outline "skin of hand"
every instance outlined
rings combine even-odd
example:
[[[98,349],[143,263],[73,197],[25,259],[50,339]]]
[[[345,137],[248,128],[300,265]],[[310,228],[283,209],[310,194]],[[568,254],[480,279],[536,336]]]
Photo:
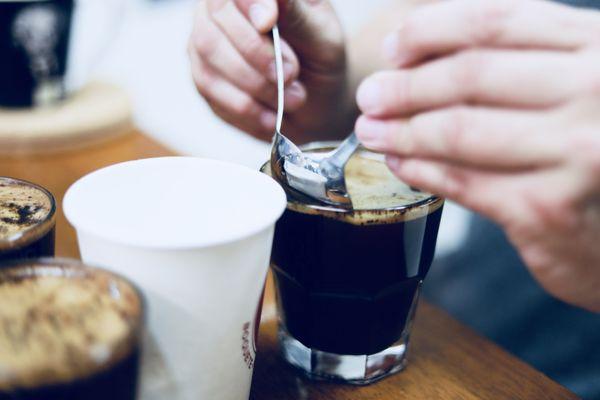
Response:
[[[285,94],[285,117],[282,130],[290,139],[300,142],[344,136],[352,130],[354,120],[347,115],[357,112],[353,94],[348,94],[348,68],[344,33],[331,4],[325,0],[201,0],[198,4],[193,31],[188,48],[194,81],[198,90],[218,116],[240,129],[261,139],[271,140],[275,129],[277,101],[276,77],[271,29],[277,22],[281,31],[286,85]]]
[[[362,82],[356,99],[362,112],[356,124],[357,134],[366,147],[386,153],[389,167],[400,178],[409,184],[454,200],[493,219],[503,227],[531,273],[547,291],[561,300],[600,313],[600,13],[538,0],[448,0],[419,8],[403,20],[402,25],[384,40],[384,51],[395,64],[396,69],[376,73]]]

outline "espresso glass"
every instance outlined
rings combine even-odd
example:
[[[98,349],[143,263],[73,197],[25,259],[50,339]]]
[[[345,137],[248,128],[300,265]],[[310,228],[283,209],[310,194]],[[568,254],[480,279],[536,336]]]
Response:
[[[351,210],[321,204],[288,188],[288,202],[286,211],[276,226],[272,256],[272,269],[276,287],[279,321],[279,338],[284,358],[312,378],[339,381],[360,385],[371,383],[404,369],[411,327],[422,284],[432,262],[444,200],[435,196],[423,195],[421,201],[393,208]],[[303,149],[328,150],[326,144],[314,143]],[[376,157],[380,156],[365,150],[359,150],[359,156]],[[268,164],[262,170],[268,172]]]
[[[0,176],[0,262],[18,259],[45,257],[53,256],[55,251],[55,226],[56,202],[52,194],[42,187],[26,181]]]
[[[0,332],[0,363],[2,370],[0,377],[0,400],[136,400],[144,309],[142,295],[132,284],[120,276],[104,270],[89,267],[75,260],[47,258],[16,261],[4,264],[0,272],[0,322],[4,328]]]

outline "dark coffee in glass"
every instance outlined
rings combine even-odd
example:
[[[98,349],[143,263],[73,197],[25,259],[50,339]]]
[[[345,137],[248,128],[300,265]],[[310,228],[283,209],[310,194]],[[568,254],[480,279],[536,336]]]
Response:
[[[285,359],[314,378],[339,380],[356,384],[369,384],[405,367],[410,328],[422,283],[432,262],[443,205],[443,199],[410,188],[392,175],[380,155],[361,149],[346,166],[346,181],[353,203],[353,209],[349,210],[321,204],[292,190],[288,190],[288,208],[276,226],[272,257],[272,267],[276,284],[280,322],[279,334]]]
[[[9,264],[0,270],[0,346],[0,400],[132,400],[136,398],[143,310],[141,297],[138,291],[124,279],[106,271],[87,267],[75,261],[56,259],[38,259]]]
[[[18,259],[53,256],[55,248],[55,219],[56,205],[55,200],[51,193],[39,186],[29,182],[0,176],[0,262]]]

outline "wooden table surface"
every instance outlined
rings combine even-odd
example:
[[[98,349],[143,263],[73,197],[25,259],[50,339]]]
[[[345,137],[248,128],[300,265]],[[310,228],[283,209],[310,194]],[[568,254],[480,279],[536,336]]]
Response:
[[[251,400],[313,399],[318,400],[347,399],[366,400],[436,399],[577,399],[575,395],[547,377],[459,323],[437,308],[422,301],[417,312],[409,356],[409,364],[406,370],[370,386],[358,387],[309,381],[283,362],[278,353],[273,288],[270,278],[265,295],[265,303],[252,389]],[[168,155],[172,152],[138,132],[132,133],[90,148],[57,154],[0,158],[0,176],[8,176],[29,180],[42,185],[55,194],[60,205],[66,189],[77,179],[87,173],[107,165],[126,160]],[[57,256],[79,257],[74,230],[67,224],[60,210],[57,221]]]

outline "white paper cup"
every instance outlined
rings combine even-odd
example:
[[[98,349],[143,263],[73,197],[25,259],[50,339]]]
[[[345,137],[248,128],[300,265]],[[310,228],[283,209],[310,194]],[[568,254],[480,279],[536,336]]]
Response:
[[[244,400],[248,399],[255,354],[255,336],[259,321],[258,310],[269,261],[275,221],[282,215],[286,205],[285,194],[279,185],[266,175],[238,165],[211,160],[186,157],[167,157],[126,162],[101,169],[82,178],[69,189],[64,200],[64,210],[68,220],[76,228],[81,254],[84,262],[116,271],[135,282],[145,294],[148,304],[148,323],[150,334],[145,344],[141,386],[141,399],[180,400]]]

